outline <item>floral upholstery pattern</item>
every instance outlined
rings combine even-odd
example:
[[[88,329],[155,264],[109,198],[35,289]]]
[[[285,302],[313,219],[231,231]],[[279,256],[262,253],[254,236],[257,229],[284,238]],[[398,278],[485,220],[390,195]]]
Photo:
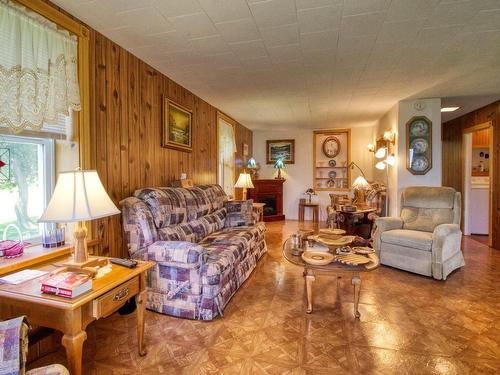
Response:
[[[28,325],[24,316],[0,322],[0,374],[10,375],[25,374],[25,370],[28,348]],[[68,371],[64,366],[57,364],[34,369],[26,372],[26,375],[69,375]]]
[[[221,187],[217,185],[200,185],[192,188],[149,188],[136,191],[133,197],[128,198],[121,202],[124,228],[130,254],[132,258],[153,260],[157,263],[148,273],[148,293],[147,308],[161,313],[190,319],[211,320],[220,315],[231,298],[257,265],[258,260],[267,250],[265,239],[265,223],[255,223],[251,201],[229,201]]]

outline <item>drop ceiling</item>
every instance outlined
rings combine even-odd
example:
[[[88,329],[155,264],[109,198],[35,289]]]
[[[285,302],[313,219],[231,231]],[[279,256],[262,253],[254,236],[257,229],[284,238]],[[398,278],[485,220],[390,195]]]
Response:
[[[269,0],[263,1],[247,0],[51,0],[56,4],[97,30],[174,80],[252,129],[316,128],[371,125],[399,100],[422,97],[488,96],[500,93],[500,0]]]

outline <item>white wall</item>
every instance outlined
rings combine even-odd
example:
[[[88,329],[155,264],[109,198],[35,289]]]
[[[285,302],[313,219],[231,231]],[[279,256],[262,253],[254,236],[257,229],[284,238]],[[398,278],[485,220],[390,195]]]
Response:
[[[284,184],[284,213],[287,219],[298,219],[298,206],[299,200],[307,189],[313,186],[313,130],[268,131],[253,130],[253,156],[260,165],[259,178],[274,178],[277,173],[272,164],[266,164],[266,140],[287,139],[295,139],[295,164],[288,164],[282,172],[283,177],[287,180]],[[362,168],[368,180],[373,180],[373,154],[368,151],[366,146],[372,141],[373,127],[351,128],[352,160]],[[324,221],[326,217],[326,206],[330,203],[329,192],[321,191],[318,197],[320,205],[320,220]],[[355,168],[352,172],[352,182],[360,174]],[[311,220],[311,212],[306,208],[306,220]]]
[[[409,186],[442,186],[442,152],[441,129],[441,98],[418,99],[418,101],[425,104],[425,108],[420,111],[416,110],[414,105],[417,100],[405,101],[399,102],[399,116],[398,120],[399,128],[398,134],[400,135],[397,142],[398,146],[398,169],[397,173],[398,187],[398,197],[400,197],[402,191]],[[406,169],[406,124],[413,116],[426,116],[432,123],[432,169],[424,175],[414,175]],[[400,200],[397,198],[396,207],[396,213],[400,212]]]
[[[400,210],[400,196],[403,189],[409,186],[442,186],[442,153],[441,130],[441,98],[431,98],[429,99],[418,99],[418,101],[424,104],[425,108],[421,110],[414,109],[416,100],[401,101],[388,112],[380,119],[375,127],[375,138],[382,136],[383,132],[389,129],[396,133],[396,144],[394,148],[394,152],[396,157],[396,165],[388,169],[388,186],[389,212],[391,216],[399,216]],[[413,175],[406,168],[406,124],[413,116],[426,116],[432,123],[432,168],[426,175]],[[387,172],[376,170],[374,166],[374,177],[387,182],[387,176],[384,180],[382,176]]]

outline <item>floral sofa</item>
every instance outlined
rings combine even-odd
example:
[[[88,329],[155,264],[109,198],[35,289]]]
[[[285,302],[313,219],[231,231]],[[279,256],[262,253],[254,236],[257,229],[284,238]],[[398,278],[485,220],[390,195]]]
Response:
[[[121,201],[123,227],[131,258],[153,260],[157,265],[148,272],[148,291],[147,308],[161,313],[189,319],[210,320],[223,313],[224,307],[256,266],[259,259],[267,250],[265,240],[265,225],[261,222],[256,222],[253,212],[252,201],[229,201],[228,197],[219,185],[200,185],[190,188],[146,188],[135,191],[134,196]]]

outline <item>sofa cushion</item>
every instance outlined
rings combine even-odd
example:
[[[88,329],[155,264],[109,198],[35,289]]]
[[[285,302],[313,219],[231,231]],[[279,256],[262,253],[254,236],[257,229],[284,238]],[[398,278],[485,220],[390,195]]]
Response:
[[[173,188],[163,187],[161,188],[146,188],[135,191],[133,195],[145,202],[151,211],[156,228],[164,228],[170,225],[182,223],[187,221],[186,199],[180,188]]]
[[[237,200],[233,201],[229,201],[225,203],[225,207],[227,211],[226,223],[226,227],[233,227],[253,225],[254,224],[253,209],[253,200]]]
[[[229,199],[228,197],[220,185],[212,184],[210,185],[197,185],[196,188],[204,192],[207,198],[211,205],[210,213],[214,212],[224,207],[224,203]]]
[[[382,242],[416,249],[426,251],[431,251],[432,247],[432,233],[420,231],[412,230],[398,229],[387,231],[382,233],[381,238]]]

